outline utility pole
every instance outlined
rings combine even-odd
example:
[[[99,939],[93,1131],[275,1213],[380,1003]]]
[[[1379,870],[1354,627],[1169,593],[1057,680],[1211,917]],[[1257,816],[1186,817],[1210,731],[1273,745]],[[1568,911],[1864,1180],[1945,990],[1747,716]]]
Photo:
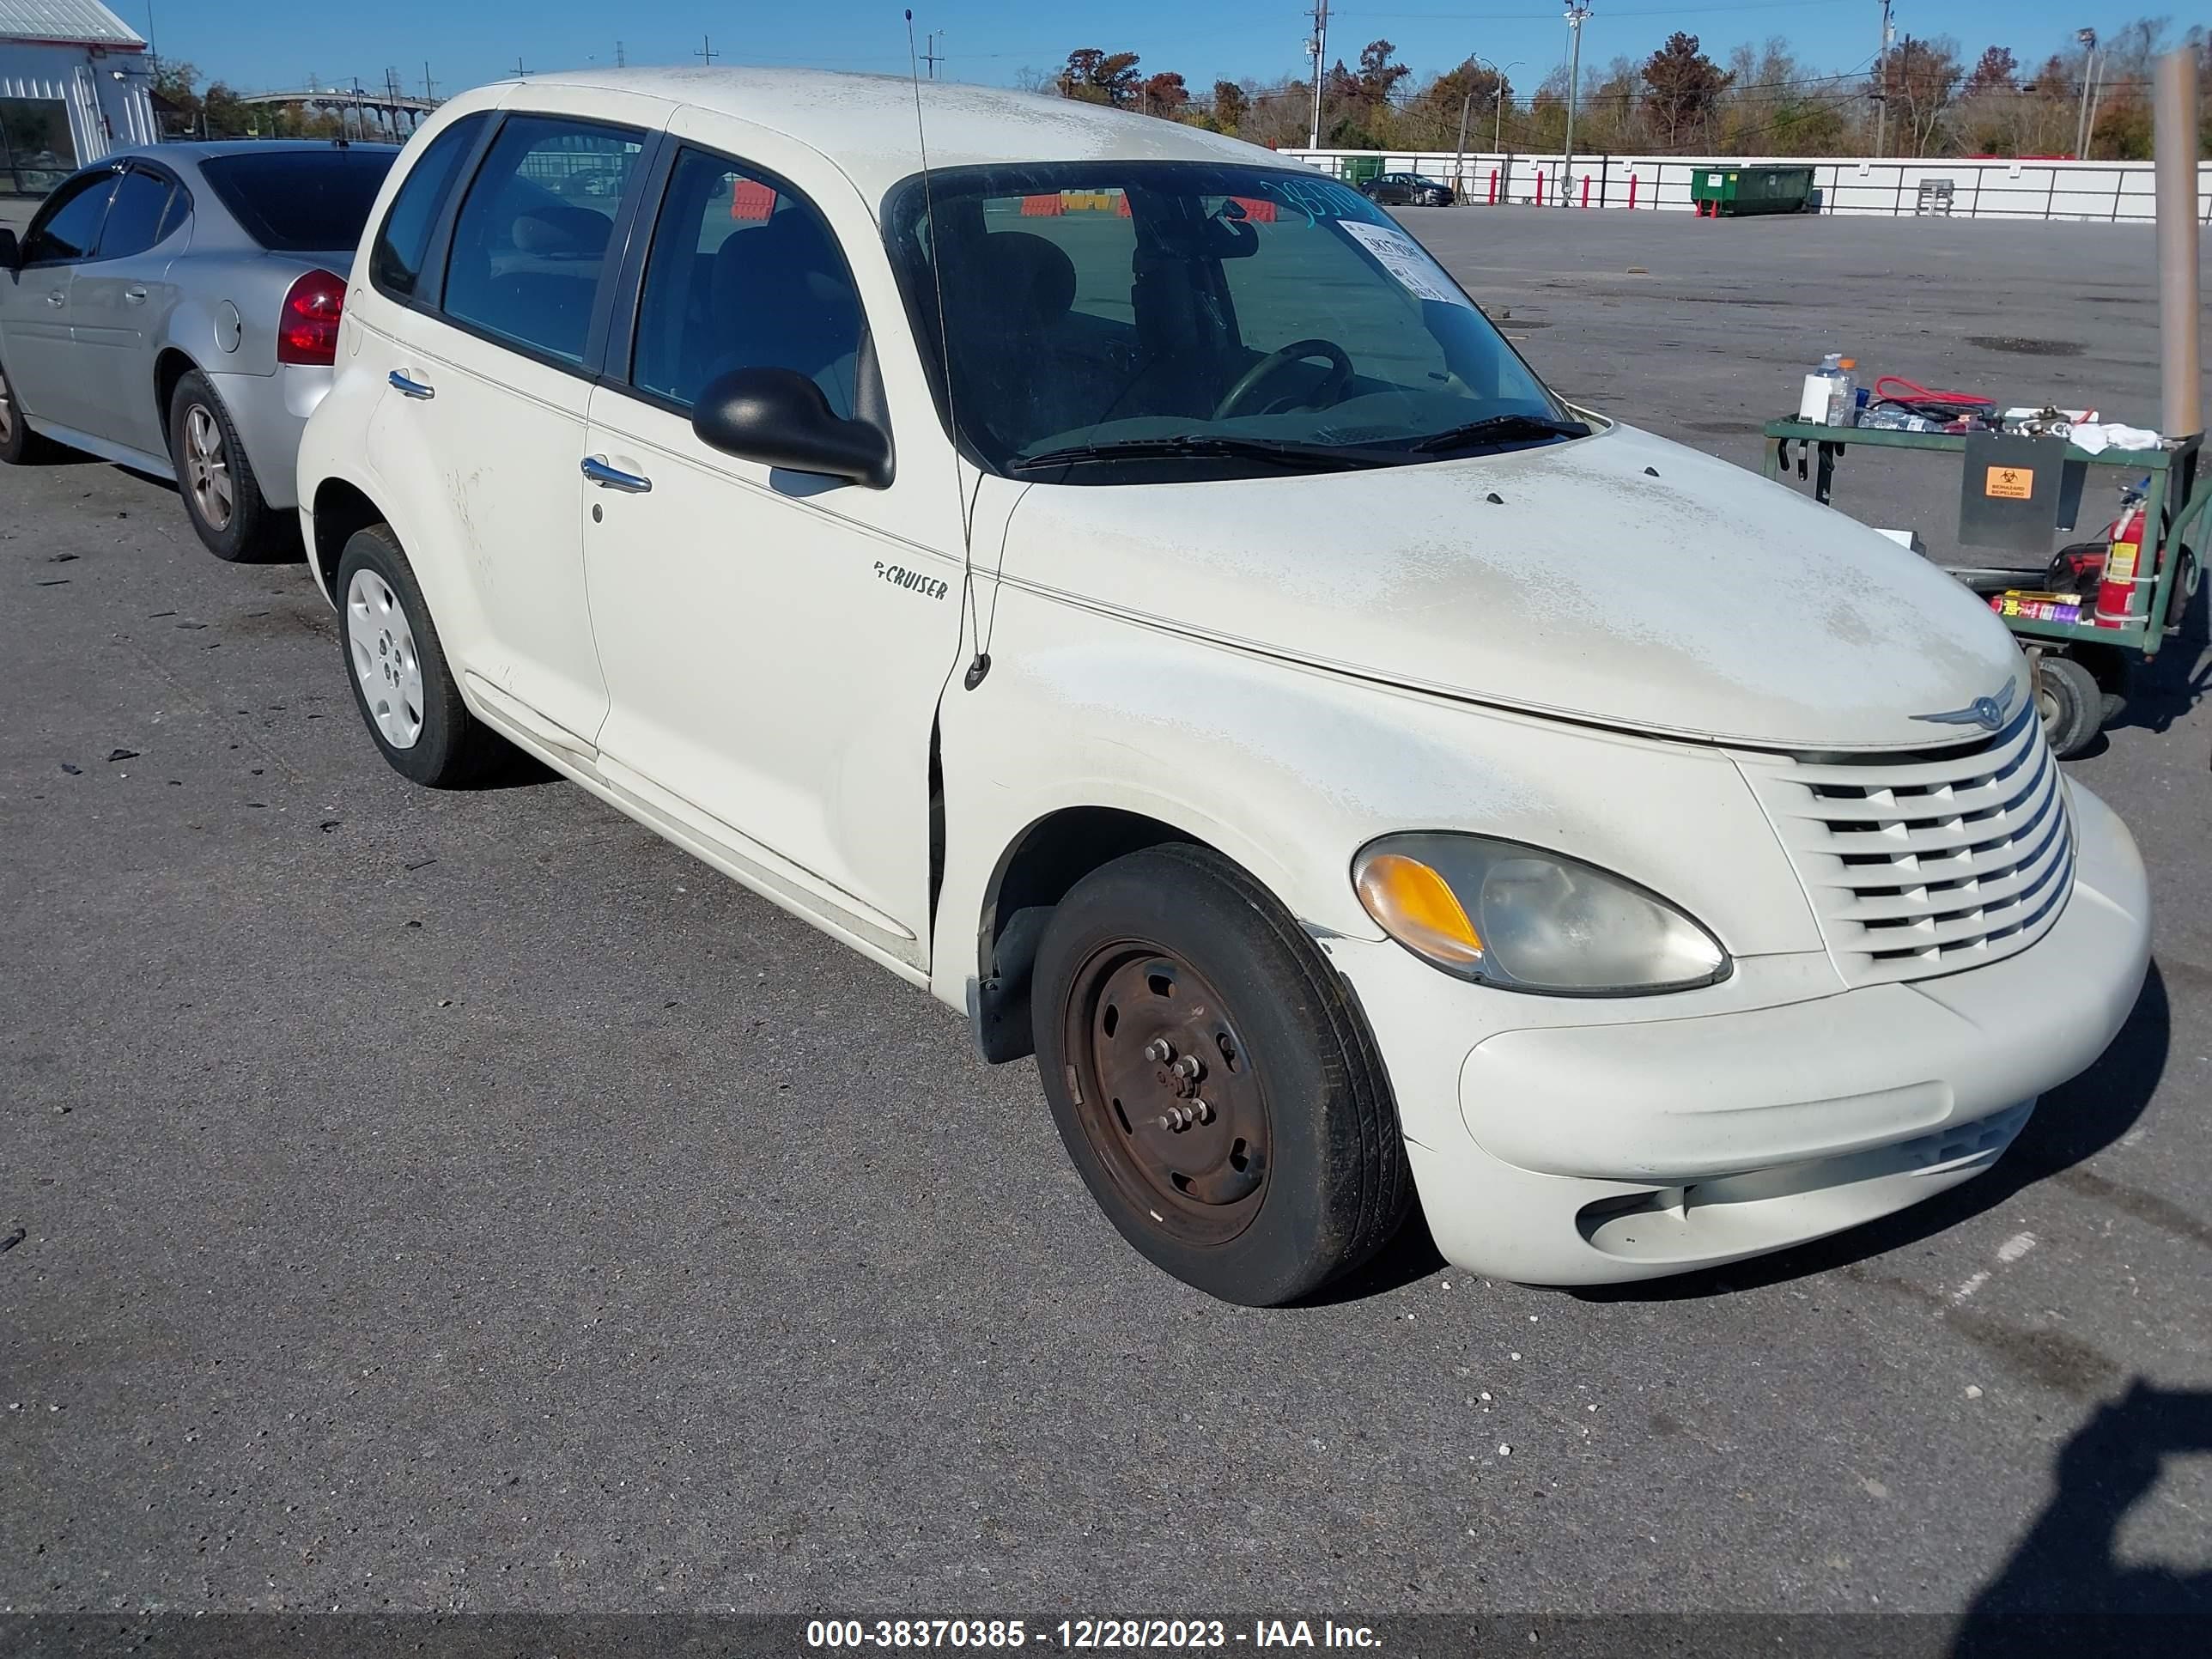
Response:
[[[1885,153],[1887,118],[1888,58],[1893,36],[1892,20],[1892,0],[1881,0],[1881,39],[1875,62],[1875,81],[1877,123],[1875,148],[1875,159],[1881,159]]]
[[[2077,31],[2076,40],[2084,47],[2087,54],[2082,75],[2081,96],[2077,111],[2077,126],[2073,154],[2078,159],[2086,155],[2091,87],[2099,38],[2094,29],[2086,27]]]
[[[923,60],[928,66],[928,78],[933,82],[938,79],[938,65],[941,59],[941,55],[937,49],[937,43],[943,31],[931,31],[925,38],[926,50],[922,55]]]
[[[1579,54],[1582,25],[1590,13],[1589,0],[1569,0],[1564,15],[1571,30],[1571,50],[1565,149],[1559,179],[1559,205],[1568,205],[1568,189],[1573,158],[1575,123],[1577,111],[1579,81]]]
[[[518,79],[526,79],[528,72],[525,67],[522,56],[518,54],[517,63],[514,73]]]
[[[710,68],[717,54],[712,47],[710,37],[702,34],[702,47],[695,51],[693,55],[702,57],[704,60],[707,67]]]
[[[425,60],[422,66],[423,71],[424,100],[426,103],[434,103],[434,83],[431,76],[429,62]]]
[[[617,69],[626,68],[626,58],[623,41],[618,40],[615,44],[616,52]]]
[[[1315,31],[1308,44],[1313,59],[1314,83],[1312,116],[1309,149],[1320,149],[1322,117],[1322,91],[1326,58],[1326,41],[1328,16],[1328,0],[1314,0],[1312,10]]]

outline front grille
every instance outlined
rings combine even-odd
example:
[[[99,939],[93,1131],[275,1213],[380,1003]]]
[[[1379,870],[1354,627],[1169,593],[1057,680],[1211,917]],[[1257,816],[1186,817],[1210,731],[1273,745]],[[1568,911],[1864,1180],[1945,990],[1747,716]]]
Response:
[[[1979,965],[2025,949],[2053,924],[2072,887],[2075,858],[2064,792],[2032,698],[2000,732],[1978,743],[1932,753],[1859,758],[1738,756],[1739,763],[1766,808],[1812,899],[1830,953],[1848,982],[1864,984],[1923,978]]]

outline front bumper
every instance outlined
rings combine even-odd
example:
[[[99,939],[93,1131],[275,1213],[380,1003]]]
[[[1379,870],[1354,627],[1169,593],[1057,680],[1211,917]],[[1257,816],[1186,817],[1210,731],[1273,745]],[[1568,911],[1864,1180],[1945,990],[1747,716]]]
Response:
[[[2104,803],[2076,785],[2072,791],[2079,858],[2075,889],[2058,922],[2032,948],[1984,967],[1923,981],[1832,991],[1759,1001],[1756,988],[1583,1004],[1512,997],[1449,981],[1392,944],[1330,939],[1326,946],[1361,998],[1390,1073],[1428,1224],[1446,1258],[1469,1270],[1527,1282],[1584,1285],[1707,1267],[1811,1240],[1905,1207],[1990,1167],[2023,1125],[2039,1095],[2090,1066],[2122,1026],[2138,994],[2148,962],[2148,887],[2131,836]]]

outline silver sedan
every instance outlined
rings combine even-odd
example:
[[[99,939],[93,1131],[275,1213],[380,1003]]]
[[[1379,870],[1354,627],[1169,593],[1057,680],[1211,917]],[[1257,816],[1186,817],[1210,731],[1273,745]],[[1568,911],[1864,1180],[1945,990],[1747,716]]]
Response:
[[[177,482],[198,536],[218,557],[237,561],[284,547],[292,531],[298,434],[329,385],[348,272],[372,202],[397,152],[396,147],[274,141],[168,144],[122,152],[70,176],[44,201],[21,237],[0,228],[0,462],[24,463],[51,442]]]

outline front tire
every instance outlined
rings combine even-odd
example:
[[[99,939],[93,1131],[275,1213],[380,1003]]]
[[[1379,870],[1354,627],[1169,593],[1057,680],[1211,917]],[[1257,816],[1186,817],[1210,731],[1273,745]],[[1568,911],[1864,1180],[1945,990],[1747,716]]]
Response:
[[[234,562],[255,561],[268,556],[280,542],[276,516],[267,507],[236,426],[204,375],[196,370],[184,374],[172,393],[169,408],[169,437],[172,461],[188,515],[201,541],[217,558]]]
[[[386,760],[404,776],[431,787],[464,787],[483,780],[514,752],[505,740],[475,720],[460,696],[426,604],[397,538],[380,523],[355,532],[343,549],[335,586],[342,614],[341,645],[357,709]]]
[[[1039,946],[1031,997],[1040,1073],[1062,1139],[1093,1197],[1127,1240],[1156,1265],[1208,1294],[1244,1305],[1279,1305],[1310,1295],[1370,1258],[1398,1231],[1412,1200],[1404,1149],[1380,1056],[1339,979],[1298,925],[1245,872],[1210,848],[1165,844],[1119,858],[1083,878],[1055,908]]]
[[[16,401],[7,378],[4,364],[0,364],[0,464],[16,465],[35,464],[56,447],[30,428],[25,412]]]

